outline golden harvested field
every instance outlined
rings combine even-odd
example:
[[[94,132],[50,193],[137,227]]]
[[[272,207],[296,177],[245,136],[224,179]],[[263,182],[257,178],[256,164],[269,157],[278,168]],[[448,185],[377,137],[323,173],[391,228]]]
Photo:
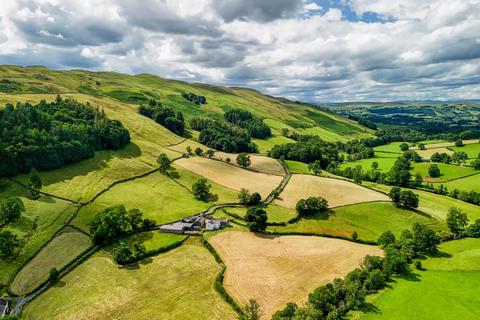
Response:
[[[261,172],[271,174],[283,176],[285,172],[284,172],[283,168],[278,161],[272,158],[264,156],[250,154],[251,164],[250,169]],[[236,164],[237,154],[228,153],[217,151],[214,156],[215,158],[220,160],[225,161],[226,158],[230,158],[232,164]]]
[[[228,187],[235,190],[240,190],[241,188],[245,188],[252,192],[259,192],[264,199],[265,197],[281,183],[282,177],[275,175],[254,172],[247,170],[219,161],[201,157],[193,157],[189,158],[182,158],[176,161],[175,164],[193,172],[221,185]]]
[[[433,154],[437,152],[440,153],[446,153],[450,155],[454,154],[452,153],[454,152],[450,150],[445,147],[440,147],[442,148],[434,148],[423,150],[416,149],[415,151],[419,154],[421,158],[429,160]]]
[[[285,188],[275,202],[276,204],[290,208],[295,208],[298,200],[314,196],[321,196],[327,200],[331,208],[345,205],[375,201],[389,201],[389,198],[384,194],[368,189],[347,181],[336,179],[327,178],[308,175],[294,174]]]
[[[249,299],[256,299],[262,307],[263,313],[262,319],[270,319],[274,312],[284,307],[286,303],[291,302],[301,303],[306,300],[309,293],[321,285],[331,281],[337,277],[343,277],[349,272],[359,266],[365,255],[382,255],[382,251],[377,247],[359,244],[343,240],[308,236],[258,236],[252,233],[237,231],[219,233],[208,240],[215,248],[224,261],[227,267],[224,282],[227,291],[241,304],[247,303]]]

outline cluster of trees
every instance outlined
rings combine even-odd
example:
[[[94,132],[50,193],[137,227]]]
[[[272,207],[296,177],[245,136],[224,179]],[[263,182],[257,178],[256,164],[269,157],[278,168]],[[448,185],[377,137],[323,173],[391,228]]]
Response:
[[[165,107],[158,101],[151,99],[148,105],[140,105],[138,109],[138,113],[145,116],[150,118],[159,124],[165,127],[174,133],[179,135],[183,135],[185,131],[184,117],[182,112],[179,111],[175,112],[171,107]]]
[[[469,220],[466,213],[460,209],[455,207],[451,207],[447,215],[447,225],[452,233],[455,240],[456,239],[466,237],[471,237],[480,238],[480,219],[478,219],[472,224],[468,225]]]
[[[418,208],[419,204],[419,196],[410,190],[402,190],[401,188],[397,187],[393,187],[390,191],[388,195],[391,198],[392,202],[396,207],[408,209],[414,209]]]
[[[90,233],[92,234],[94,243],[97,244],[103,245],[111,243],[121,236],[133,231],[154,227],[156,222],[150,219],[143,219],[142,214],[138,209],[133,209],[127,210],[124,205],[117,205],[108,208],[96,214],[95,218],[90,224]]]
[[[25,207],[23,202],[20,198],[14,197],[8,197],[1,200],[0,203],[0,229],[7,224],[16,220],[20,218],[22,213],[25,212]],[[7,230],[0,230],[0,256],[7,256],[12,255],[15,250],[20,246],[20,241],[17,236],[11,232]]]
[[[447,187],[442,184],[435,188],[433,184],[426,184],[423,186],[429,189],[433,192],[439,194],[446,195],[465,202],[471,203],[476,205],[480,205],[480,192],[474,191],[473,190],[469,191],[465,191],[457,189],[456,188],[449,191]]]
[[[194,196],[197,200],[206,201],[210,201],[214,195],[213,196],[210,192],[211,186],[206,179],[202,178],[194,182],[192,186],[192,192]]]
[[[261,196],[258,192],[250,193],[248,189],[242,188],[239,193],[238,195],[239,203],[243,204],[244,205],[256,205],[260,203],[261,201]]]
[[[299,215],[302,216],[307,216],[314,215],[319,213],[328,211],[328,201],[322,197],[310,197],[306,199],[301,199],[297,202],[296,206],[296,210]]]
[[[0,111],[0,160],[0,176],[14,175],[23,172],[30,172],[33,167],[39,170],[48,170],[58,168],[67,164],[79,161],[93,156],[95,150],[114,149],[119,149],[130,142],[129,132],[122,125],[119,121],[108,119],[104,112],[92,106],[88,103],[84,104],[71,99],[63,99],[58,95],[56,101],[49,103],[42,101],[35,106],[28,103],[19,103],[15,106],[8,104]]]
[[[256,138],[262,139],[271,136],[271,131],[269,127],[260,119],[254,116],[251,112],[240,109],[232,109],[224,113],[224,119],[228,122],[236,125],[247,130],[251,137]]]
[[[291,303],[287,304],[285,308],[273,314],[272,320],[335,319],[343,319],[349,310],[359,310],[366,306],[366,296],[385,287],[394,274],[402,274],[407,272],[409,263],[415,258],[425,254],[432,254],[436,252],[440,239],[433,230],[422,224],[415,224],[412,230],[405,230],[397,242],[392,232],[383,233],[379,240],[383,247],[385,253],[383,258],[375,256],[366,256],[363,261],[361,267],[352,271],[343,279],[335,278],[333,282],[322,286],[310,293],[306,304],[302,306]]]
[[[451,163],[452,159],[450,155],[446,153],[442,153],[436,152],[431,156],[430,160],[433,162],[443,163],[447,164]]]
[[[121,241],[118,245],[114,247],[113,252],[113,257],[116,263],[123,265],[127,265],[142,259],[145,255],[147,251],[144,245],[139,243],[135,243],[132,245],[130,245],[125,242]]]
[[[190,125],[191,129],[199,131],[201,131],[209,126],[214,120],[208,118],[200,117],[195,117],[190,120]]]
[[[475,139],[480,138],[480,130],[467,130],[456,132],[451,128],[439,126],[438,124],[433,126],[424,126],[421,128],[416,128],[396,126],[382,128],[377,130],[375,133],[376,136],[384,141],[383,144],[394,142],[406,141],[412,143],[416,143],[420,141],[439,139],[437,140],[455,141],[467,139]]]
[[[268,217],[266,212],[264,209],[257,207],[253,207],[248,209],[246,215],[245,214],[245,219],[250,230],[250,231],[255,232],[262,232],[266,230],[267,226]]]
[[[181,96],[189,101],[194,103],[198,105],[205,104],[207,103],[206,99],[204,96],[193,94],[195,93],[190,93],[182,92]]]
[[[211,148],[227,152],[232,152],[236,153],[241,152],[256,152],[257,150],[256,146],[251,141],[251,137],[247,130],[233,124],[223,121],[213,121],[201,131],[199,137],[199,142]]]

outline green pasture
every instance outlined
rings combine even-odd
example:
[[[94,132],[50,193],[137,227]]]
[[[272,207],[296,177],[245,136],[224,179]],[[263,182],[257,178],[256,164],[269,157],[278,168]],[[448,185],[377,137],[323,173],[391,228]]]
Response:
[[[465,152],[468,156],[469,159],[475,159],[479,158],[480,154],[480,143],[476,143],[478,144],[469,144],[462,147],[459,147],[453,146],[449,148],[455,152]]]
[[[426,162],[419,162],[417,163],[412,163],[413,168],[411,171],[412,174],[420,173],[425,181],[434,183],[445,182],[449,181],[449,180],[461,178],[470,175],[477,173],[477,171],[470,167],[462,166],[458,166],[453,164],[435,163],[440,169],[440,177],[436,178],[429,177],[428,171],[429,167],[434,163]]]

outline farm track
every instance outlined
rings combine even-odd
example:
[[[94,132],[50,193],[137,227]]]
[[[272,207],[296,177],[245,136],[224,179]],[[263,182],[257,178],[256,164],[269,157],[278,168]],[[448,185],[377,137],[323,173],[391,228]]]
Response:
[[[75,212],[60,229],[61,230],[67,226],[70,226],[70,222],[76,217],[81,208],[95,201],[100,196],[116,185],[145,177],[156,172],[158,170],[156,169],[128,178],[116,181],[109,186],[98,193],[88,201],[83,203],[70,200],[66,200],[68,201],[79,204],[79,206]],[[46,282],[29,294],[24,296],[17,297],[14,299],[15,307],[9,314],[20,316],[21,313],[25,305],[33,300],[42,293],[52,286],[52,282]],[[87,250],[66,266],[60,271],[59,279],[65,276],[69,273],[100,249],[100,246],[93,246]],[[290,180],[291,174],[287,166],[282,161],[278,160],[285,172],[282,180],[278,186],[272,191],[262,203],[263,205],[267,205],[273,202],[277,195],[281,193]],[[243,207],[243,205],[236,203],[225,203],[212,206],[205,210],[185,218],[180,219],[176,221],[167,223],[169,224],[187,219],[203,216],[211,215],[221,208],[234,207]],[[172,160],[172,162],[183,157],[183,155]],[[156,229],[160,228],[163,224],[156,226]],[[31,258],[36,256],[41,249]],[[59,198],[53,195],[48,196]],[[173,146],[179,144],[178,143],[171,145]],[[48,242],[49,242],[54,238],[52,237]],[[184,139],[181,143],[188,139]],[[21,270],[23,266],[22,267],[17,270]],[[143,232],[144,230],[138,231]],[[23,184],[19,183],[25,187]]]

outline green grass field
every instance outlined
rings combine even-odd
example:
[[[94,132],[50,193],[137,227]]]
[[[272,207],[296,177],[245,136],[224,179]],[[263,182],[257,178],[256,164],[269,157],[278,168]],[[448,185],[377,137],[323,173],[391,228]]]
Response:
[[[412,189],[413,192],[419,195],[419,210],[424,212],[438,219],[445,220],[450,207],[456,207],[466,212],[471,222],[474,222],[475,220],[480,218],[480,206],[473,205],[453,198],[425,191]],[[391,186],[376,184],[369,182],[364,182],[363,184],[376,190],[389,193]]]
[[[443,184],[449,189],[447,190],[452,190],[457,189],[463,191],[477,191],[477,193],[480,189],[480,173],[478,174],[447,182]]]
[[[48,279],[49,273],[52,268],[60,269],[90,247],[91,241],[88,236],[72,228],[67,227],[50,242],[31,260],[25,265],[15,277],[10,287],[13,292],[19,295],[22,295],[32,291]]]
[[[417,276],[417,280],[398,279],[392,284],[392,288],[384,290],[373,302],[378,309],[377,313],[368,313],[360,319],[388,319],[398,320],[423,319],[448,320],[452,319],[467,320],[474,320],[480,318],[480,270],[480,239],[463,239],[442,244],[439,250],[452,257],[430,258],[422,263],[426,271],[414,271]]]
[[[267,139],[253,139],[253,142],[258,146],[259,152],[259,153],[264,154],[265,154],[276,145],[278,145],[295,142],[291,139],[283,136],[273,136]]]
[[[212,255],[195,240],[188,240],[185,244],[178,248],[163,254],[150,258],[131,268],[118,268],[108,255],[102,252],[97,253],[62,279],[59,284],[51,288],[27,305],[22,314],[22,319],[50,319],[55,320],[78,319],[137,319],[141,320],[160,319],[236,319],[236,315],[229,306],[213,288],[214,278],[220,270]]]
[[[377,162],[379,166],[378,169],[379,170],[383,172],[387,172],[391,169],[394,164],[396,160],[396,156],[395,158],[391,157],[386,158],[384,157],[377,157],[373,158],[363,159],[351,162],[344,163],[339,166],[339,168],[343,170],[349,167],[353,169],[354,168],[358,165],[362,166],[363,170],[366,171],[370,171],[372,167],[372,163]]]
[[[37,252],[44,243],[52,237],[54,233],[60,229],[65,221],[74,213],[75,207],[72,203],[45,196],[41,196],[38,200],[32,200],[28,198],[26,190],[15,183],[4,180],[0,180],[2,187],[0,190],[0,199],[9,196],[13,196],[20,197],[24,203],[26,211],[18,220],[10,223],[3,227],[2,230],[8,230],[13,232],[22,240],[23,246],[19,249],[17,253],[10,257],[1,257],[0,262],[0,284],[7,284],[17,268],[18,268]]]
[[[388,144],[379,146],[373,148],[375,152],[379,151],[380,152],[385,152],[402,154],[403,152],[402,150],[401,152],[400,145],[405,142],[393,142]]]
[[[168,233],[164,233],[157,231],[149,231],[147,232],[137,233],[122,239],[122,240],[128,244],[132,244],[136,243],[143,244],[148,252],[161,248],[182,240],[187,237],[184,235],[180,235]],[[109,253],[113,247],[109,247],[107,249]]]
[[[387,202],[372,202],[335,208],[329,217],[323,214],[313,217],[303,218],[297,222],[284,226],[272,226],[267,229],[271,231],[284,232],[316,232],[350,237],[355,230],[358,234],[359,238],[366,240],[376,240],[384,231],[391,231],[395,234],[400,234],[403,230],[411,227],[416,222],[423,222],[438,230],[445,229],[444,224],[434,219],[428,218],[412,211],[400,209]]]
[[[291,219],[297,216],[297,214],[295,210],[283,207],[276,205],[269,205],[268,207],[263,209],[267,212],[268,222],[272,222],[277,223],[286,222]],[[245,216],[247,209],[240,207],[238,208],[225,208],[224,210],[229,213],[235,214],[241,217]]]
[[[103,194],[92,203],[82,208],[72,223],[88,232],[88,223],[92,221],[96,213],[108,207],[118,204],[123,204],[129,209],[136,208],[143,212],[144,217],[153,219],[158,223],[165,223],[178,220],[182,218],[205,210],[215,203],[226,202],[234,202],[238,201],[237,192],[227,188],[211,182],[211,193],[216,194],[219,198],[214,202],[205,202],[196,200],[192,194],[186,189],[169,178],[157,172],[145,177],[114,186],[107,192]],[[190,189],[192,184],[201,177],[193,173],[178,166],[174,166],[180,178],[176,180]]]
[[[428,174],[428,169],[432,163],[424,162],[420,162],[416,163],[411,163],[413,168],[411,171],[412,174],[420,173],[425,181],[434,183],[445,182],[453,179],[457,179],[463,177],[474,174],[479,172],[470,167],[460,166],[451,164],[435,163],[439,168],[441,175],[437,178],[431,178]]]
[[[475,159],[479,158],[480,154],[480,143],[476,143],[478,144],[472,144],[466,145],[462,147],[456,147],[454,146],[449,148],[452,150],[456,152],[457,152],[461,151],[466,153],[470,159]]]

